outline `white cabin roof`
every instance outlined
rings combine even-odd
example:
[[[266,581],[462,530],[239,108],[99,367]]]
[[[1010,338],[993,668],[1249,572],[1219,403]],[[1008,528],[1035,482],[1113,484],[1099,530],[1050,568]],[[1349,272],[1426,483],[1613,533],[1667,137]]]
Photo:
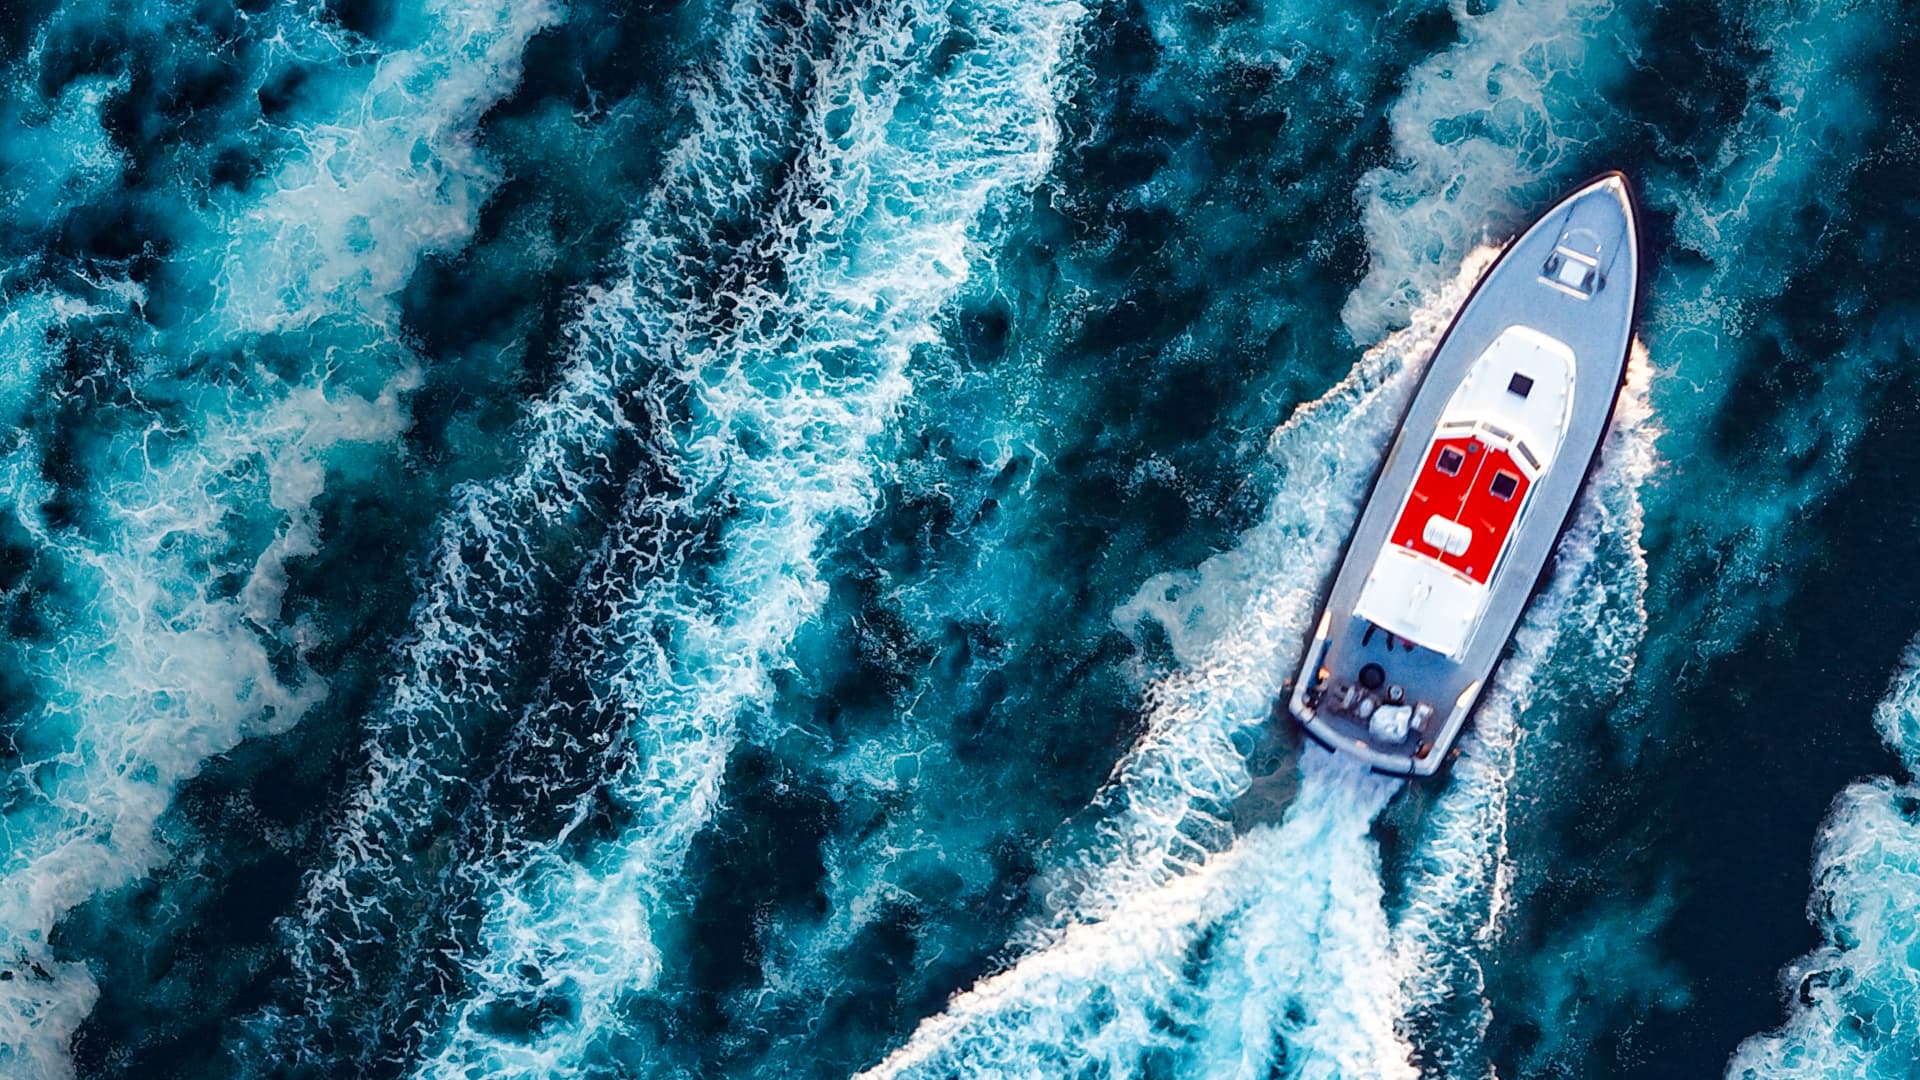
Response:
[[[1451,657],[1460,655],[1486,606],[1489,589],[1417,552],[1389,545],[1383,549],[1364,585],[1354,614],[1408,641]]]
[[[1513,325],[1504,329],[1473,363],[1443,410],[1440,425],[1443,431],[1470,424],[1508,444],[1525,448],[1518,456],[1537,475],[1547,467],[1560,448],[1570,414],[1575,375],[1575,353],[1566,343],[1527,326]]]

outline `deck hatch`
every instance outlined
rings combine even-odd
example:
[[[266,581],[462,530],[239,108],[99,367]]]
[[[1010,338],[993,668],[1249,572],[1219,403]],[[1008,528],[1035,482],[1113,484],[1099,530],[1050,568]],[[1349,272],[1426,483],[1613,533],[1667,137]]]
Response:
[[[1556,248],[1542,263],[1540,280],[1559,291],[1581,300],[1591,299],[1605,283],[1595,255],[1571,249],[1564,243]]]

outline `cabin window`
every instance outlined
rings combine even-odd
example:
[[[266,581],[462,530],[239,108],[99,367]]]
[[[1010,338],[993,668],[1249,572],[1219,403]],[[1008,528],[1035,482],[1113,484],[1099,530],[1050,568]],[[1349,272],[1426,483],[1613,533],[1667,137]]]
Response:
[[[1442,473],[1448,475],[1457,475],[1464,461],[1465,455],[1459,450],[1453,447],[1443,447],[1440,451],[1436,461],[1436,468]]]
[[[1519,479],[1515,474],[1502,470],[1496,473],[1491,483],[1490,491],[1494,496],[1503,500],[1511,500],[1517,491]]]
[[[1508,388],[1508,392],[1524,399],[1528,396],[1534,384],[1534,379],[1516,371],[1511,377]]]

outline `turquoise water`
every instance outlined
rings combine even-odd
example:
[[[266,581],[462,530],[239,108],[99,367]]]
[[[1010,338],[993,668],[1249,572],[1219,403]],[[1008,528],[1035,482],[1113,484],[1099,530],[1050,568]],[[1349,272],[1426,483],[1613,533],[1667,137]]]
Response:
[[[0,793],[0,1073],[25,1077],[1260,1076],[1913,1076],[1920,1008],[1912,903],[1920,884],[1920,573],[1920,435],[1912,22],[1896,4],[1052,2],[551,3],[504,0],[33,2],[0,13],[0,587],[6,786]],[[1310,750],[1272,714],[1370,476],[1434,340],[1499,243],[1559,192],[1608,167],[1630,172],[1644,205],[1652,276],[1628,386],[1592,484],[1448,779],[1409,787]]]

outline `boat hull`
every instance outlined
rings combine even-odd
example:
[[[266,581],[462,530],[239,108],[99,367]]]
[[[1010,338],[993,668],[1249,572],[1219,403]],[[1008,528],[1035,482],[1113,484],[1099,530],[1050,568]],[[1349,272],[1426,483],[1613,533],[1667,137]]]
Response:
[[[1622,385],[1640,289],[1638,226],[1626,178],[1616,173],[1597,178],[1557,204],[1511,243],[1474,289],[1439,342],[1359,517],[1288,699],[1289,712],[1315,740],[1388,773],[1425,777],[1443,768],[1545,572],[1599,451]],[[1458,428],[1463,390],[1516,330],[1570,349],[1566,385],[1571,397],[1557,426],[1555,450],[1536,476],[1525,477],[1524,502],[1517,519],[1480,547],[1498,546],[1497,566],[1466,567],[1436,548],[1432,554],[1452,565],[1448,573],[1477,598],[1472,625],[1398,633],[1376,622],[1386,563],[1419,561],[1391,547],[1417,548],[1421,542],[1406,523],[1448,434]],[[1405,730],[1369,719],[1388,702],[1401,714],[1414,713]]]

